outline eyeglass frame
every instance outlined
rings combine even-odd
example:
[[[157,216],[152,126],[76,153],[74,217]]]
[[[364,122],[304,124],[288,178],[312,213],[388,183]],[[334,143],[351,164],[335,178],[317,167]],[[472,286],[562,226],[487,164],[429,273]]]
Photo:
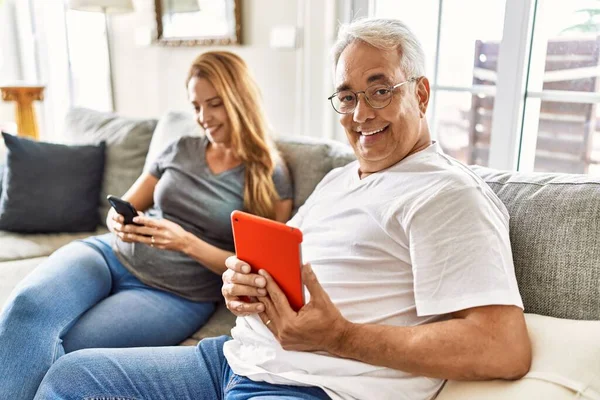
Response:
[[[366,94],[366,92],[369,88],[378,85],[376,84],[371,85],[362,91],[355,92],[351,90],[347,89],[341,90],[334,93],[326,99],[330,101],[333,110],[342,115],[350,114],[353,113],[358,105],[359,97],[358,95],[362,93],[364,96],[367,103],[371,108],[376,109],[382,109],[390,105],[393,98],[394,90],[408,83],[415,82],[420,78],[415,76],[408,79],[395,85],[385,87],[391,92],[390,101],[384,106],[380,107],[376,107],[371,104]],[[348,91],[354,94],[356,99],[356,103],[354,107],[351,111],[347,112],[341,112],[337,110],[333,103],[333,98],[338,94],[345,91]]]

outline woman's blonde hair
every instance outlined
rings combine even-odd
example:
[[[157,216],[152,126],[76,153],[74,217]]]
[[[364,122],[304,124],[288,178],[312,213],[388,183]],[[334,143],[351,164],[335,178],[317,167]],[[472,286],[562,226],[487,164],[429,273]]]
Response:
[[[232,53],[223,51],[210,51],[200,55],[192,62],[186,82],[186,88],[193,77],[206,79],[211,83],[222,100],[231,126],[231,146],[245,165],[244,209],[250,213],[271,219],[275,219],[275,203],[279,198],[272,177],[276,164],[280,161],[280,157],[276,150],[271,138],[269,126],[263,111],[262,103],[259,89],[252,77],[245,62],[238,56]]]

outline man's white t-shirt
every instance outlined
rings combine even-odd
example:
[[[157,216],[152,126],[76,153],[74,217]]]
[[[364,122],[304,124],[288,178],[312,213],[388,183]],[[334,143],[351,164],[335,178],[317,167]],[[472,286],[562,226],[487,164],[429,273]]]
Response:
[[[360,179],[358,161],[334,170],[325,177],[289,224],[302,229],[304,240],[302,245],[303,261],[309,262],[324,289],[345,318],[355,323],[412,326],[448,319],[451,312],[484,305],[514,305],[523,308],[516,281],[509,238],[507,209],[488,186],[468,168],[443,153],[436,143],[426,149],[407,157],[392,167]],[[441,387],[443,380],[413,375],[402,371],[337,357],[323,352],[297,352],[284,350],[274,336],[257,316],[238,318],[232,333],[233,340],[225,342],[224,353],[233,371],[252,380],[280,384],[319,386],[334,399],[431,399]]]

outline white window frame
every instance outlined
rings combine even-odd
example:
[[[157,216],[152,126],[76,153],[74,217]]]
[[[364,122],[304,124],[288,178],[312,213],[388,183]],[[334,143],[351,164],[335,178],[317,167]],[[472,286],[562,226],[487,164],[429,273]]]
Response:
[[[489,162],[488,166],[492,168],[510,170],[518,170],[519,164],[519,158],[527,82],[527,72],[535,7],[536,0],[506,0],[503,38],[499,49],[496,93],[493,112]]]
[[[532,51],[532,36],[534,31],[536,8],[544,5],[536,0],[506,0],[503,35],[499,50],[496,86],[474,85],[470,87],[439,85],[437,75],[439,60],[439,42],[444,0],[439,0],[438,28],[435,63],[431,80],[432,98],[429,118],[430,122],[435,120],[435,108],[436,96],[439,91],[479,94],[494,96],[494,109],[493,113],[490,149],[488,167],[505,170],[533,171],[534,166],[539,118],[539,105],[542,100],[576,103],[600,103],[600,93],[564,91],[527,91],[528,83],[531,88],[541,87],[536,81],[544,78],[545,46],[537,45],[538,51]],[[375,0],[352,0],[358,6],[369,5],[369,16],[375,15]],[[544,35],[542,27],[536,26],[536,35]],[[545,39],[535,36],[537,41]],[[524,114],[526,104],[528,113]]]

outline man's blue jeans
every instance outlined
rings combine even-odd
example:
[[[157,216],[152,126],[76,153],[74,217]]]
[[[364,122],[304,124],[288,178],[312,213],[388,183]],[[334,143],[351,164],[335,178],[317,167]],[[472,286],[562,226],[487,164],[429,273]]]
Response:
[[[85,348],[160,346],[178,344],[206,322],[214,310],[215,305],[210,302],[193,302],[173,294],[149,287],[130,274],[117,259],[110,245],[111,233],[72,243],[55,252],[19,284],[0,313],[0,399],[32,399],[47,371],[56,360],[66,353]]]
[[[37,400],[105,399],[116,400],[173,400],[268,400],[294,399],[311,400],[330,399],[321,388],[275,385],[263,382],[255,382],[233,373],[223,354],[223,344],[230,338],[223,337],[202,340],[197,347],[176,347],[121,349],[91,349],[78,351],[64,356],[54,364],[44,379],[35,398]]]

